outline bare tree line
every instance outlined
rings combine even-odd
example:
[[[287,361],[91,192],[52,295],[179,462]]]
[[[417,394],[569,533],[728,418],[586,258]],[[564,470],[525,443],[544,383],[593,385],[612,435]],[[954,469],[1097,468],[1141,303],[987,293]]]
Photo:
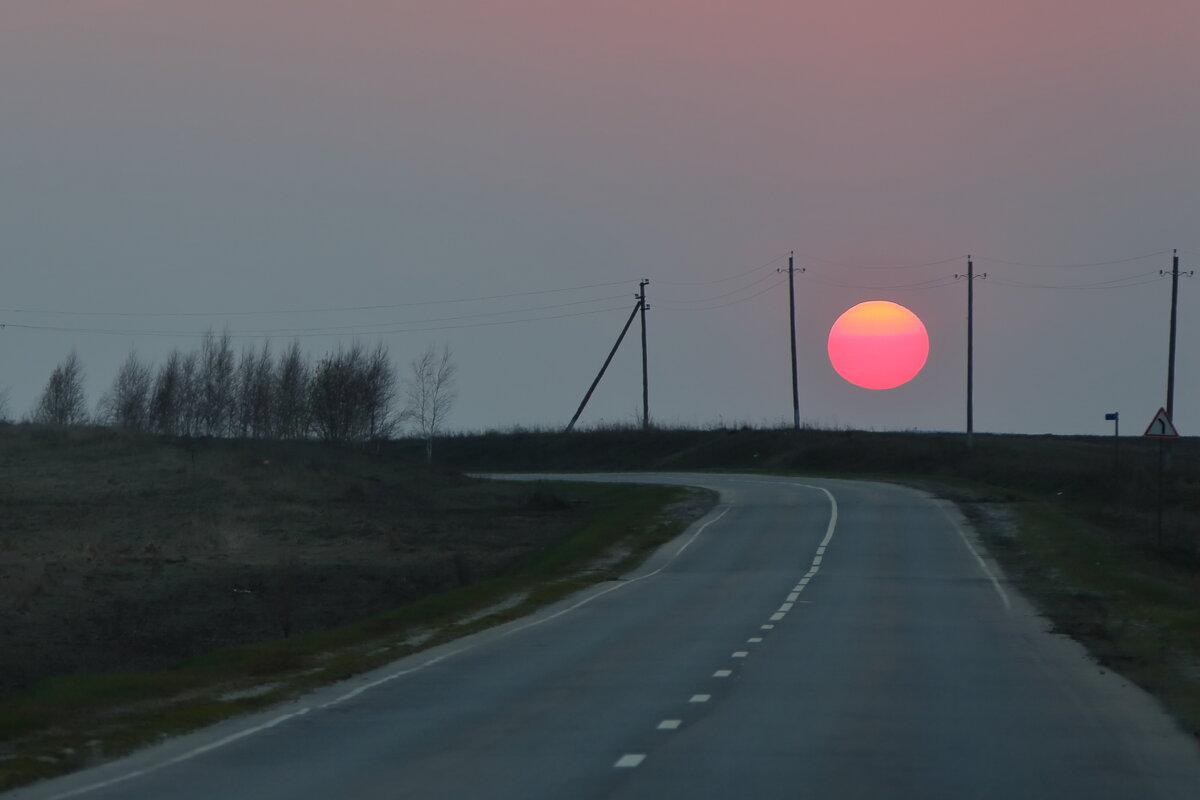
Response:
[[[235,352],[229,333],[207,333],[195,351],[172,350],[156,369],[131,350],[97,405],[95,416],[89,418],[83,386],[84,371],[74,350],[54,370],[29,418],[40,423],[71,425],[89,422],[164,435],[289,439],[314,437],[331,442],[379,441],[399,435],[409,423],[426,444],[427,459],[432,460],[432,445],[455,399],[456,368],[449,349],[430,346],[410,364],[410,376],[400,377],[383,343],[369,347],[355,340],[313,362],[295,340],[276,356],[269,343]]]

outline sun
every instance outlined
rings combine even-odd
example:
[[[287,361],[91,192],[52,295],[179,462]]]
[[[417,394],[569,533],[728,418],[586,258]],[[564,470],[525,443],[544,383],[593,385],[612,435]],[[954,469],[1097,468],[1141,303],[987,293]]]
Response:
[[[876,300],[860,303],[845,311],[832,326],[828,340],[828,353],[832,366],[842,378],[860,387],[877,390],[891,389],[908,382],[918,374],[925,364],[929,349],[929,340],[925,326],[916,314],[903,306],[889,301]]]

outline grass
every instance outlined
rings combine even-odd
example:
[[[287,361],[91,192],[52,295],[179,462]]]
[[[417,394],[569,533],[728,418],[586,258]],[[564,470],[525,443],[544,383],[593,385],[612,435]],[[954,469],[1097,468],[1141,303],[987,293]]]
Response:
[[[50,678],[0,706],[0,787],[78,767],[234,714],[252,710],[480,628],[517,617],[595,581],[612,578],[683,528],[683,520],[659,515],[681,490],[628,486],[607,497],[602,487],[495,486],[463,478],[461,473],[481,471],[720,470],[880,479],[921,484],[961,505],[1016,584],[1039,605],[1060,631],[1084,642],[1099,661],[1154,692],[1189,730],[1200,733],[1200,440],[1181,440],[1172,447],[1160,543],[1157,531],[1157,446],[1137,439],[1123,440],[1118,464],[1108,437],[980,436],[969,450],[960,435],[807,430],[798,432],[741,427],[706,430],[607,430],[569,434],[530,431],[450,437],[437,445],[442,472],[417,469],[424,455],[422,442],[390,442],[379,455],[337,451],[306,442],[162,443],[98,431],[0,430],[0,499],[7,513],[0,525],[0,551],[48,534],[88,539],[91,554],[143,560],[148,543],[173,558],[170,530],[190,541],[222,536],[285,544],[310,560],[353,544],[386,542],[389,558],[410,557],[430,577],[409,600],[328,624],[299,620],[288,637],[260,634],[232,646],[209,648],[146,667]],[[36,605],[52,573],[19,587]],[[516,538],[522,547],[500,559],[491,549]],[[282,561],[260,564],[265,575],[288,573]],[[619,555],[599,562],[597,556],[615,546]]]
[[[1098,661],[1154,693],[1185,727],[1200,737],[1200,439],[1184,438],[1168,445],[1159,534],[1159,443],[1129,436],[1115,445],[1112,437],[977,435],[970,449],[961,434],[767,429],[743,426],[711,429],[600,430],[568,435],[547,431],[467,436],[446,441],[441,454],[458,467],[473,469],[641,469],[745,471],[887,480],[920,485],[956,502],[979,529],[1016,584],[1037,604],[1060,632],[1082,641]],[[1012,520],[1008,530],[989,522],[989,512],[999,509]]]
[[[1016,536],[1006,540],[981,525],[990,546],[1018,585],[1052,621],[1056,631],[1080,640],[1100,663],[1128,677],[1158,697],[1193,735],[1200,736],[1200,578],[1195,567],[1140,545],[1066,511],[1043,503],[1025,503],[1020,505]]]
[[[42,679],[27,690],[0,703],[0,789],[11,788],[105,760],[183,732],[270,705],[313,688],[355,675],[419,650],[525,614],[598,581],[611,579],[677,534],[713,501],[706,493],[680,487],[557,485],[551,490],[542,485],[505,485],[498,488],[514,494],[523,515],[568,514],[572,522],[567,534],[544,540],[500,574],[425,596],[413,602],[343,625],[201,653],[158,669],[63,675]]]

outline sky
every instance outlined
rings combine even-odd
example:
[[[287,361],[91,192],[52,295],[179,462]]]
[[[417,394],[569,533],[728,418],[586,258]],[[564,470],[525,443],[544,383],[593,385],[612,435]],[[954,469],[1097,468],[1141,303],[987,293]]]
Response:
[[[663,425],[790,424],[792,409],[786,263],[794,250],[799,401],[802,422],[819,427],[889,430],[962,430],[966,419],[967,303],[967,254],[974,260],[974,389],[976,431],[1111,435],[1105,413],[1121,412],[1122,433],[1140,434],[1165,399],[1172,249],[1186,272],[1200,264],[1200,52],[1200,5],[1193,0],[912,0],[766,1],[339,0],[6,0],[0,10],[0,379],[13,418],[28,413],[54,367],[74,347],[86,371],[89,403],[95,404],[130,350],[157,365],[172,347],[193,348],[205,329],[230,330],[238,347],[299,341],[315,358],[353,339],[385,342],[400,370],[429,345],[450,347],[460,375],[450,429],[559,428],[570,419],[634,306],[639,281],[646,278],[650,417]],[[858,388],[839,378],[825,353],[830,326],[846,308],[867,300],[893,300],[915,311],[930,333],[929,361],[913,381],[885,392]],[[1175,423],[1184,435],[1200,433],[1200,282],[1180,278]],[[641,411],[640,328],[632,327],[579,424],[637,424]]]

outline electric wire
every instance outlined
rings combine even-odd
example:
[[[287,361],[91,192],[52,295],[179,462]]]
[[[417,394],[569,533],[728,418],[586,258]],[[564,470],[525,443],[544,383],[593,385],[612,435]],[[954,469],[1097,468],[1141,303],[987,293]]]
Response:
[[[517,319],[467,322],[614,301],[624,295],[608,295],[601,297],[498,311],[485,311],[415,320],[399,320],[336,325],[251,329],[230,332],[238,338],[341,336],[448,330],[516,324],[602,313],[622,309],[622,305],[562,314],[545,314]],[[162,312],[43,310],[24,308],[0,309],[0,313],[80,317],[167,318],[211,318],[376,311],[437,306],[574,292],[629,284],[631,281],[611,281],[583,285],[488,295],[371,305],[197,312]],[[772,273],[766,273],[737,288],[702,298],[665,297],[656,301],[663,306],[681,310],[704,311],[730,307],[761,296],[785,282],[783,276],[751,295],[736,297],[772,279]],[[1039,290],[1088,290],[1133,288],[1161,280],[1170,273],[1145,272],[1084,284],[1056,284],[1032,282],[993,273],[991,282],[1009,288]],[[130,336],[201,337],[206,334],[192,330],[84,327],[8,322],[0,326],[30,330]],[[923,281],[883,285],[863,284],[808,272],[804,276],[817,283],[842,288],[876,291],[933,290],[954,284],[957,279],[942,275]],[[1127,264],[1167,254],[1169,249],[1114,260],[1063,264],[1011,261],[983,255],[974,257],[978,261],[1016,267],[1041,268],[1077,268]],[[677,286],[710,286],[748,278],[788,258],[784,255],[732,275],[707,281],[656,280],[660,283]],[[967,258],[962,256],[935,261],[887,266],[859,265],[802,254],[801,258],[850,269],[901,270],[942,265]],[[1177,252],[1200,255],[1183,248]],[[713,303],[731,297],[737,298],[727,302]]]
[[[403,325],[461,321],[514,314],[522,314],[617,300],[627,296],[622,294],[569,302],[500,311],[438,317],[416,320],[396,320],[373,323],[361,323],[349,325],[259,329],[251,329],[240,331],[245,335],[289,335],[297,333],[308,333],[335,332],[349,330],[358,330],[362,332]]]
[[[722,278],[700,281],[691,281],[666,278],[656,278],[656,282],[667,285],[688,286],[704,286],[724,283],[742,278],[764,269],[768,268],[787,259],[789,255],[785,254],[752,268]]]
[[[754,299],[772,291],[786,282],[786,277],[778,276],[777,280],[754,294],[745,297],[719,304],[697,308],[687,309],[676,309],[687,311],[706,311],[724,308],[739,304]]]
[[[943,265],[966,260],[970,256],[966,254],[933,261],[890,265],[868,265],[849,263],[806,254],[797,254],[799,258],[808,261],[815,261],[820,263],[852,269],[889,271],[894,270],[904,270]]]
[[[918,290],[939,288],[952,285],[957,281],[951,276],[940,276],[923,281],[903,284],[879,285],[871,285],[845,282],[805,272],[805,279],[826,285],[843,288],[870,290],[876,291],[881,290],[891,291],[896,290]]]
[[[1161,250],[1150,253],[1118,259],[1106,261],[1055,264],[1026,262],[1006,260],[984,255],[975,255],[974,260],[1011,266],[1035,268],[1063,269],[1068,268],[1081,268],[1114,265],[1134,262],[1171,253],[1171,250]]]
[[[368,332],[379,335],[406,333],[431,332],[499,326],[586,316],[628,309],[627,304],[592,310],[508,320],[431,327],[422,322],[394,323],[392,328],[369,331],[358,329],[342,332],[309,332],[293,334],[287,338],[309,338],[325,336],[339,337],[360,335]],[[201,339],[210,333],[194,331],[96,328],[39,325],[20,323],[2,323],[0,327],[41,331],[83,333],[98,335],[110,335]],[[263,339],[272,337],[258,333],[229,330],[229,336],[233,339]]]
[[[54,310],[15,308],[0,308],[0,313],[11,313],[74,316],[147,317],[219,317],[323,313],[381,310],[437,305],[445,305],[576,291],[630,284],[635,281],[615,281],[585,285],[481,296],[375,305],[332,307],[318,307],[298,309],[271,309],[200,312],[155,312]]]
[[[665,305],[681,306],[693,303],[702,304],[725,298],[743,292],[768,280],[769,280],[777,274],[769,273],[762,276],[745,286],[715,295],[702,298],[688,299],[672,298],[658,299],[654,302]]]
[[[994,276],[990,276],[989,281],[997,285],[1013,288],[1026,289],[1053,290],[1097,290],[1130,288],[1159,282],[1168,277],[1169,273],[1165,275],[1156,274],[1152,277],[1134,276],[1089,284],[1058,285],[1046,284],[1036,284]]]

